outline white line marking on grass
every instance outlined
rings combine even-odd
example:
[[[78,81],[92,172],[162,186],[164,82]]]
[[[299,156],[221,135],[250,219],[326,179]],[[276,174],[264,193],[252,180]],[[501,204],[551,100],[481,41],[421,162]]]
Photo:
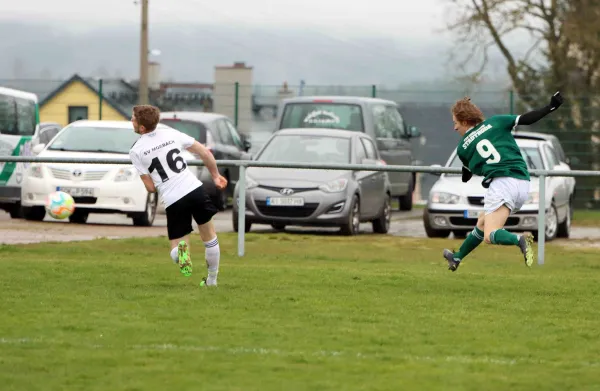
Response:
[[[91,349],[118,350],[171,351],[181,351],[214,352],[235,355],[247,354],[254,355],[269,355],[286,357],[303,356],[326,357],[344,357],[362,359],[379,359],[384,358],[398,361],[439,363],[446,362],[466,364],[483,364],[501,366],[512,366],[520,364],[531,364],[561,366],[600,367],[600,362],[578,361],[549,361],[532,358],[516,358],[512,359],[487,356],[462,356],[458,355],[444,356],[423,356],[402,354],[398,355],[390,354],[367,354],[359,352],[327,351],[323,350],[310,352],[302,351],[288,351],[276,349],[237,347],[229,348],[225,347],[165,344],[132,345],[86,344],[74,344],[68,341],[63,342],[38,338],[0,338],[0,345],[19,345],[23,344],[36,345],[69,345],[69,347],[77,347]]]

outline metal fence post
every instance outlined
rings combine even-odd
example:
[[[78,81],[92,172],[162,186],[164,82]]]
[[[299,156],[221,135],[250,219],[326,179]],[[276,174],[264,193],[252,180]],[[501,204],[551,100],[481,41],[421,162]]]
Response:
[[[545,247],[545,211],[546,207],[545,192],[545,175],[539,175],[539,199],[538,222],[538,265],[544,265]]]
[[[372,85],[372,92],[371,90],[372,94],[371,93],[372,97],[372,98],[376,98],[377,94],[377,89],[376,85]]]
[[[234,114],[234,123],[237,129],[238,125],[238,121],[239,105],[239,82],[235,82],[235,91]]]
[[[243,164],[239,168],[239,175],[238,184],[239,188],[238,195],[238,199],[233,202],[237,202],[238,208],[238,257],[244,257],[245,233],[245,202],[246,194],[245,196],[246,188],[246,168]]]
[[[102,120],[102,116],[103,96],[103,79],[99,79],[98,85],[99,103],[99,120]]]

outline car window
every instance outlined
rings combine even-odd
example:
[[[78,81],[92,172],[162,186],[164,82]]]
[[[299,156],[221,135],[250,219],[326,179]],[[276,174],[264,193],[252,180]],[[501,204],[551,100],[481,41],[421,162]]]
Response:
[[[373,105],[371,109],[375,125],[375,134],[377,138],[384,138],[391,139],[400,138],[404,131],[402,119],[395,107],[381,104]]]
[[[234,125],[228,120],[224,120],[225,123],[229,130],[231,138],[232,138],[233,142],[233,144],[237,146],[238,148],[243,149],[244,145],[241,138]]]
[[[350,163],[350,139],[330,136],[325,136],[283,135],[277,135],[271,139],[258,156],[256,161],[277,162],[288,162],[311,163],[317,164],[324,163]]]
[[[561,162],[566,162],[566,156],[562,147],[562,146],[557,138],[553,137],[551,140],[554,149],[557,155],[558,160]]]
[[[48,148],[50,150],[55,150],[81,152],[98,152],[128,154],[130,149],[140,136],[133,131],[132,128],[111,128],[80,126],[72,126],[64,129],[52,142]]]
[[[557,158],[555,153],[554,150],[547,145],[544,145],[544,152],[549,163],[549,169],[552,169],[559,164],[558,158]]]
[[[356,160],[358,163],[362,163],[362,162],[367,156],[365,148],[363,143],[359,139],[355,144],[355,148]]]
[[[364,132],[363,115],[361,105],[353,104],[326,102],[299,102],[286,104],[283,113],[280,129],[293,128],[330,128]]]
[[[206,129],[205,125],[199,122],[175,119],[163,119],[159,122],[182,132],[189,136],[193,137],[194,139],[203,144],[207,143],[206,142]]]
[[[377,160],[377,153],[374,145],[371,141],[371,140],[365,138],[361,138],[361,140],[364,145],[366,152],[367,158],[373,160]]]
[[[60,130],[60,128],[55,126],[48,126],[43,128],[40,132],[39,141],[40,144],[48,144],[52,139]]]
[[[216,126],[217,124],[217,130],[219,138],[221,142],[222,143],[228,145],[235,145],[231,134],[227,125],[224,120],[218,120]]]

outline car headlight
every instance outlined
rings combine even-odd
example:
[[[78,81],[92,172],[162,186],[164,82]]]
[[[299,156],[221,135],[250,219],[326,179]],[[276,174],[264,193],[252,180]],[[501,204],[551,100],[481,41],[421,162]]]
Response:
[[[332,193],[341,192],[345,190],[347,186],[348,180],[344,178],[340,178],[323,185],[319,186],[319,189],[326,192]]]
[[[29,174],[33,177],[39,178],[43,178],[44,174],[43,175],[43,170],[41,165],[31,165],[30,167]]]
[[[455,204],[459,203],[460,197],[460,196],[451,193],[441,192],[433,192],[430,197],[431,201],[431,202],[435,203],[448,204]]]
[[[122,168],[118,170],[114,180],[115,182],[119,182],[130,181],[134,179],[136,175],[135,170],[134,168]]]
[[[526,204],[538,204],[539,202],[539,192],[533,192],[529,193],[529,196],[526,202]]]
[[[258,186],[258,183],[248,176],[246,176],[246,182],[245,184],[246,190],[254,188]]]

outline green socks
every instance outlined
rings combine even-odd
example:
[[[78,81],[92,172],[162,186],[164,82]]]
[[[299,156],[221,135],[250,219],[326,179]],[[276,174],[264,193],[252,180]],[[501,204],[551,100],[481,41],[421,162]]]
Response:
[[[459,249],[459,251],[455,253],[453,257],[456,261],[460,261],[465,257],[479,245],[483,241],[484,237],[484,232],[479,229],[475,227],[472,232],[468,235],[463,243]]]
[[[490,233],[490,240],[492,244],[505,245],[519,245],[519,236],[518,236],[503,229],[499,229]]]

